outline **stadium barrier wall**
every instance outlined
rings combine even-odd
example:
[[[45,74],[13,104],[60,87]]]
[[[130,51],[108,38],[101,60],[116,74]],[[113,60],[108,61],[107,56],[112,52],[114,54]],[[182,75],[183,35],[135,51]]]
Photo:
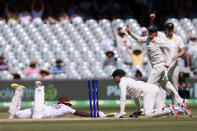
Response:
[[[45,80],[43,81],[42,81],[45,87],[45,97],[46,101],[57,101],[58,98],[64,96],[68,97],[70,100],[83,101],[88,100],[88,80]],[[23,97],[23,101],[33,101],[34,99],[34,81],[26,80],[21,80],[19,81],[0,81],[0,102],[10,102],[12,97],[14,93],[14,88],[13,90],[10,86],[11,83],[15,82],[19,84],[21,84],[27,87],[24,93]],[[120,98],[120,94],[119,89],[115,82],[111,79],[101,79],[103,80],[98,80],[99,100],[119,100]],[[195,99],[197,99],[197,79],[187,79],[187,81],[191,83],[192,87],[187,89],[190,93],[190,98]],[[128,99],[131,98],[128,94]]]

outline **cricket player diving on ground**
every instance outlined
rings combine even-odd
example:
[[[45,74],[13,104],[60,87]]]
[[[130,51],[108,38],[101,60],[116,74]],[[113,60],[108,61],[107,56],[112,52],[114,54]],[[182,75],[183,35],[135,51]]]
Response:
[[[126,94],[127,92],[132,96],[135,98],[135,102],[136,104],[137,110],[140,110],[140,103],[139,99],[142,98],[144,99],[144,108],[145,116],[152,117],[157,117],[172,114],[176,117],[178,117],[178,113],[177,112],[174,108],[174,105],[170,104],[169,107],[163,108],[157,109],[159,108],[154,108],[160,106],[161,103],[159,95],[160,89],[155,85],[143,82],[144,81],[137,81],[131,78],[125,77],[126,73],[125,71],[121,69],[116,69],[112,74],[113,77],[116,83],[118,83],[120,90],[120,113],[116,114],[115,117],[119,118],[126,114],[125,110],[126,98]]]
[[[157,36],[159,28],[155,25],[149,26],[148,30],[149,32],[149,36],[145,37],[142,37],[138,36],[132,32],[131,33],[130,28],[127,24],[126,32],[134,39],[139,42],[146,43],[147,47],[147,54],[152,67],[152,69],[148,78],[148,81],[146,82],[153,84],[160,84],[160,85],[162,88],[170,93],[176,102],[177,103],[177,107],[186,109],[187,107],[186,101],[179,96],[178,92],[173,86],[169,80],[165,77],[166,69],[169,68],[171,61],[171,59],[165,59],[164,55],[163,50],[169,50],[170,52],[170,49],[168,45],[165,40],[162,39]],[[166,98],[163,97],[161,93],[160,95],[160,101],[161,100],[163,104],[159,105],[162,107],[156,107],[159,109],[163,107],[165,107],[165,102]],[[180,110],[182,111],[189,116],[192,116],[192,114],[190,110]],[[163,89],[160,89],[160,93],[161,91]]]
[[[82,112],[77,111],[71,107],[72,105],[67,97],[62,97],[58,99],[58,103],[53,105],[47,106],[44,105],[44,90],[42,84],[41,86],[41,82],[37,81],[36,83],[35,90],[35,97],[38,97],[36,98],[34,103],[35,103],[34,107],[27,109],[21,110],[21,102],[23,93],[26,87],[25,87],[22,85],[15,84],[11,84],[11,87],[15,89],[15,93],[12,99],[9,109],[9,119],[18,118],[24,118],[22,119],[29,118],[55,118],[60,117],[66,114],[72,114],[77,116],[86,117],[90,117],[90,113]]]

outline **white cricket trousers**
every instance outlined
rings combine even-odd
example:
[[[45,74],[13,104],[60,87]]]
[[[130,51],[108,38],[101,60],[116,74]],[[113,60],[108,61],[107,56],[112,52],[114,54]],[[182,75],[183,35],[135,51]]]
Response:
[[[170,68],[168,74],[168,79],[171,83],[173,86],[177,91],[178,93],[178,84],[179,72],[179,68],[178,61],[176,61],[176,63],[171,67]],[[177,106],[177,102],[173,99],[172,98],[172,103]]]
[[[152,84],[156,84],[159,83],[162,88],[160,88],[160,97],[163,99],[161,99],[163,102],[162,106],[165,107],[166,96],[166,92],[164,91],[168,91],[172,96],[172,97],[176,103],[180,104],[184,101],[183,100],[179,95],[177,89],[175,89],[171,83],[165,76],[165,72],[166,68],[165,69],[164,63],[160,63],[155,65],[154,65],[147,82]]]
[[[24,89],[20,87],[18,87],[15,89],[15,93],[12,99],[10,106],[9,112],[10,114],[14,113],[13,114],[14,118],[31,118],[33,113],[33,108],[22,110],[20,110],[22,101],[22,97],[24,92]],[[13,106],[15,106],[15,110],[13,113],[12,111]]]
[[[33,108],[29,108],[31,109],[17,110],[14,116],[16,118],[26,119],[27,118],[32,118],[33,112]]]
[[[144,96],[144,108],[145,116],[152,117],[157,117],[169,114],[171,112],[169,108],[156,108],[159,107],[163,104],[161,100],[159,99],[161,98],[160,95],[160,91],[159,87],[155,86],[157,85],[151,85],[150,83],[150,89],[148,93]]]
[[[24,90],[22,87],[17,87],[15,90],[15,92],[9,107],[8,113],[9,111],[9,119],[15,118],[14,117],[14,113],[15,115],[16,111],[20,109],[21,105],[21,101]]]

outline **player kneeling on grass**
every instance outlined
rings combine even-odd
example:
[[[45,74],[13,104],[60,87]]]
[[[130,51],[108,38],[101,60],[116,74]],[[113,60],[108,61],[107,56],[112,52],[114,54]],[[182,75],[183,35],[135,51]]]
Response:
[[[172,114],[176,117],[178,117],[178,113],[177,112],[174,108],[174,105],[170,104],[169,107],[165,108],[157,109],[154,107],[162,107],[159,105],[163,103],[162,102],[159,98],[159,91],[160,93],[159,87],[158,87],[155,85],[143,82],[144,81],[137,81],[133,79],[129,78],[124,75],[126,75],[125,71],[121,70],[122,69],[118,69],[114,71],[112,75],[115,81],[115,82],[119,84],[120,92],[120,113],[118,113],[114,116],[118,118],[119,118],[126,114],[125,110],[126,96],[127,91],[130,95],[134,96],[137,109],[138,112],[140,112],[140,106],[139,98],[143,98],[144,100],[144,108],[145,116],[152,117],[157,117]],[[136,115],[140,115],[140,113],[139,114]]]
[[[58,103],[54,105],[46,106],[44,104],[43,108],[43,112],[41,118],[55,118],[60,117],[66,114],[72,114],[77,116],[86,117],[90,117],[90,113],[76,111],[75,109],[71,108],[72,104],[70,103],[69,99],[65,97],[62,97],[58,99]],[[35,107],[27,109],[21,110],[20,111],[21,106],[21,102],[23,93],[25,89],[25,87],[21,85],[15,84],[11,84],[11,88],[12,87],[15,89],[15,93],[12,99],[9,109],[9,119],[18,118],[33,118],[34,114],[34,111]]]

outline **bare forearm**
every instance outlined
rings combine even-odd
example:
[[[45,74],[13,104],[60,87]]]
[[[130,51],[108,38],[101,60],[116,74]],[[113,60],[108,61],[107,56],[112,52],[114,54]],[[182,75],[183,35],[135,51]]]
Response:
[[[156,16],[156,12],[154,10],[154,13],[150,14],[150,23],[149,23],[151,27],[154,23],[154,20]]]
[[[82,112],[76,111],[73,115],[84,117],[90,117],[91,116],[90,113],[84,112]]]
[[[149,25],[152,26],[154,23],[154,19],[150,19],[150,21]]]
[[[184,56],[185,52],[185,49],[183,48],[181,48],[179,53],[175,56],[173,57],[173,61],[174,61],[179,58],[183,56]]]
[[[180,51],[179,55],[178,53],[178,58],[183,57],[185,53],[185,49],[183,48],[181,48]]]
[[[140,103],[139,98],[134,97],[135,102],[137,110],[138,111],[140,111]]]

